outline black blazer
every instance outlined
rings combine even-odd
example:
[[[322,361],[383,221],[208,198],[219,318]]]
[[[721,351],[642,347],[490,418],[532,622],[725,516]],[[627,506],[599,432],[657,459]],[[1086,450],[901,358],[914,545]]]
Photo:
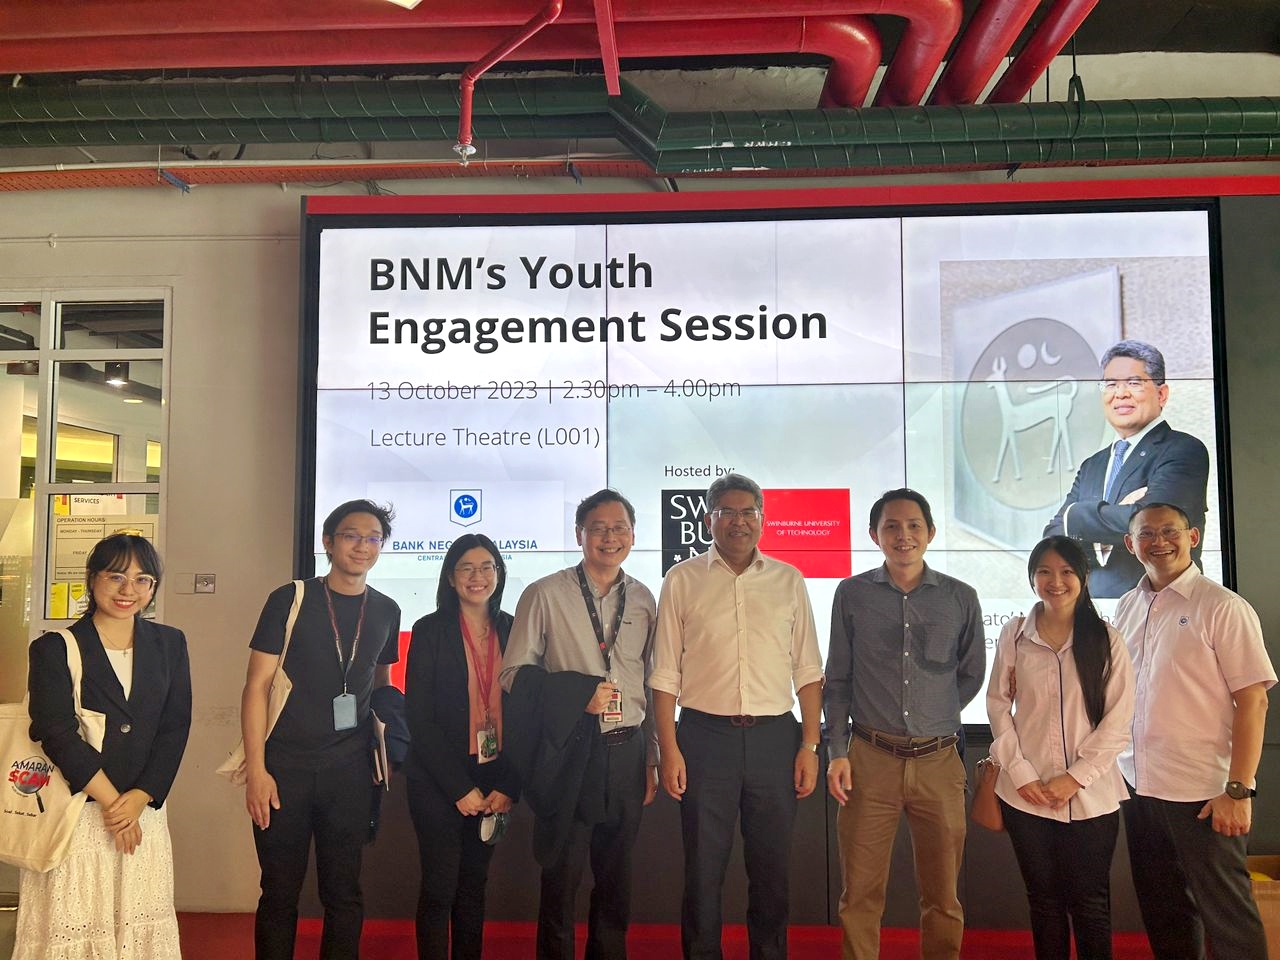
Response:
[[[577,821],[591,826],[606,819],[607,749],[599,735],[599,718],[585,712],[601,678],[571,671],[547,672],[538,665],[525,665],[516,672],[509,697],[509,754],[525,788],[525,797],[535,816],[533,851],[538,864],[548,869],[561,862]]]
[[[127,700],[90,617],[86,615],[69,628],[77,640],[83,665],[82,707],[106,714],[106,729],[101,753],[80,738],[63,636],[55,631],[38,637],[29,647],[30,736],[40,743],[76,792],[82,790],[100,769],[121,793],[137,787],[152,796],[151,806],[160,808],[170,790],[185,749],[191,721],[191,687],[188,655],[184,633],[172,627],[140,619],[135,620],[131,695]]]
[[[1144,573],[1142,565],[1126,548],[1123,541],[1131,517],[1142,504],[1160,501],[1177,505],[1187,513],[1193,526],[1204,532],[1209,464],[1206,446],[1194,436],[1171,429],[1166,421],[1156,425],[1127,456],[1118,477],[1113,504],[1102,499],[1111,447],[1105,447],[1082,463],[1067,498],[1044,531],[1044,535],[1064,534],[1064,524],[1072,537],[1087,542],[1113,545],[1105,566],[1099,568],[1093,549],[1086,549],[1091,568],[1089,589],[1092,596],[1107,599],[1121,596],[1136,585]],[[1145,486],[1148,490],[1139,504],[1123,505],[1118,503],[1127,493]],[[1200,547],[1193,550],[1193,558],[1199,565]]]
[[[406,716],[410,734],[410,754],[404,771],[409,778],[433,783],[451,804],[478,786],[474,778],[477,766],[470,756],[468,677],[465,646],[457,614],[436,611],[419,619],[413,626],[407,657],[405,689]],[[519,782],[505,752],[483,767],[484,774],[495,789],[515,799],[519,796]],[[502,611],[494,621],[500,649],[505,652],[513,617]]]

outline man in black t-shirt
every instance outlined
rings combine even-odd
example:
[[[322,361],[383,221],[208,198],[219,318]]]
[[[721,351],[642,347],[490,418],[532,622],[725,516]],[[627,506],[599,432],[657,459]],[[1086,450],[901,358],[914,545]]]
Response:
[[[400,611],[396,603],[365,583],[391,530],[392,511],[367,500],[354,500],[337,507],[324,521],[322,541],[331,566],[325,577],[307,580],[283,665],[293,688],[268,738],[268,694],[285,641],[286,625],[296,592],[294,584],[283,585],[268,596],[254,634],[241,712],[247,771],[246,806],[253,820],[262,891],[254,924],[257,960],[289,960],[293,957],[298,899],[314,838],[319,892],[324,911],[321,957],[357,958],[363,915],[359,878],[362,852],[370,821],[372,790],[370,697],[374,688],[390,684],[390,664],[397,661]]]

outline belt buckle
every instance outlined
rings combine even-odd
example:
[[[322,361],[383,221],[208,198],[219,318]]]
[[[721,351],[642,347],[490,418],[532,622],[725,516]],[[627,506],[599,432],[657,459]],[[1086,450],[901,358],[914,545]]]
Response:
[[[756,724],[756,717],[751,715],[732,715],[730,718],[731,725],[735,727],[744,728],[754,727]]]

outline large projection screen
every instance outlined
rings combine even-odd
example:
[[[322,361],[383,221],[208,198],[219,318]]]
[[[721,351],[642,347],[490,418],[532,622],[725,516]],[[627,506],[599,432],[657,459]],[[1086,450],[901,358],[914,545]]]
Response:
[[[461,532],[484,532],[502,548],[510,571],[503,607],[511,611],[525,585],[580,558],[572,519],[579,499],[606,485],[625,493],[637,509],[636,541],[625,569],[657,592],[666,569],[709,544],[701,518],[707,484],[730,469],[752,476],[767,493],[761,548],[805,573],[823,647],[838,581],[883,560],[867,533],[869,506],[882,491],[908,485],[930,498],[938,530],[926,556],[931,566],[973,584],[981,597],[989,650],[1004,623],[1033,604],[1025,558],[1065,500],[1082,462],[1115,440],[1099,391],[1099,357],[1119,339],[1145,340],[1164,353],[1169,383],[1163,418],[1209,451],[1202,567],[1215,580],[1224,576],[1214,321],[1215,209],[1212,204],[859,209],[760,201],[760,209],[626,212],[556,210],[508,214],[499,205],[464,216],[394,211],[305,216],[301,545],[321,570],[319,524],[330,507],[357,496],[395,503],[396,526],[370,581],[401,603],[407,626],[432,609],[444,549]],[[965,723],[987,723],[981,695],[964,713]],[[1115,595],[1096,599],[1104,617],[1114,610]],[[1095,557],[1124,546],[1090,542]]]

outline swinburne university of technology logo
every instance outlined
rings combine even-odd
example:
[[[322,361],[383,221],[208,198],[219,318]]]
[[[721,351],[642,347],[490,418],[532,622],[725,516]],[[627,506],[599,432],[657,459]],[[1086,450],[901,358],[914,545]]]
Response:
[[[450,491],[450,505],[449,514],[451,523],[465,527],[473,525],[481,521],[482,515],[483,491],[479,489],[455,489]]]
[[[8,774],[8,781],[14,792],[23,797],[34,797],[40,813],[44,813],[44,806],[39,795],[41,789],[49,783],[55,766],[45,757],[37,755],[12,762]]]

